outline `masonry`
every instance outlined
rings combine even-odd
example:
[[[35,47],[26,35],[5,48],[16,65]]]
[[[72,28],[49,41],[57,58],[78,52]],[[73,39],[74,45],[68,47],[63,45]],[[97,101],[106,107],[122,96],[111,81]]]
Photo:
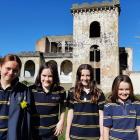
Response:
[[[40,66],[44,62],[50,61],[58,66],[58,68],[61,84],[65,84],[69,87],[73,85],[75,81],[75,77],[77,69],[80,64],[87,63],[92,65],[94,72],[94,79],[100,88],[106,93],[110,92],[112,83],[115,77],[119,74],[123,73],[127,71],[132,71],[132,48],[119,47],[119,37],[118,39],[119,31],[118,32],[119,27],[120,3],[118,0],[109,1],[89,4],[90,3],[77,4],[73,4],[70,10],[72,14],[73,18],[73,35],[57,36],[46,36],[41,38],[36,42],[36,46],[35,51],[31,52],[22,52],[18,54],[22,61],[22,67],[20,77],[20,81],[26,80],[32,82],[34,82],[35,79]]]

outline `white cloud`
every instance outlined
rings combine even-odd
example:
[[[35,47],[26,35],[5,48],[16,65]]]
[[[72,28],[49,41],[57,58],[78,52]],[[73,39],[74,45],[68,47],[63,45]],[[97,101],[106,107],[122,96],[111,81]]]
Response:
[[[140,36],[135,36],[135,38],[140,39]]]

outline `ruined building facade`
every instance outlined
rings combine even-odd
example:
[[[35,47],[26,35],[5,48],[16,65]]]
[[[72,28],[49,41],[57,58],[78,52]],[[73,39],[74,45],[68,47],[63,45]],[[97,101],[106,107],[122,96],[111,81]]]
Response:
[[[87,63],[92,65],[94,72],[94,79],[100,87],[105,93],[110,91],[112,82],[117,75],[127,70],[132,71],[132,50],[129,48],[123,48],[119,47],[119,40],[118,36],[119,32],[118,28],[119,24],[120,4],[118,0],[114,0],[111,2],[107,2],[95,3],[91,4],[85,3],[79,5],[75,4],[72,6],[71,11],[73,18],[73,35],[57,36],[45,36],[38,40],[36,44],[36,48],[35,52],[26,52],[19,54],[22,61],[22,68],[20,76],[20,80],[34,81],[37,75],[39,67],[43,61],[47,62],[50,61],[53,63],[57,64],[61,83],[70,84],[74,83],[77,69],[80,64]]]

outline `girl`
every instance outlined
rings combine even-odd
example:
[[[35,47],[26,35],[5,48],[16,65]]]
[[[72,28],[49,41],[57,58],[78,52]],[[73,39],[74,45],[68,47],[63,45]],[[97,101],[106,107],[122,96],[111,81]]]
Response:
[[[37,77],[34,85],[30,87],[33,97],[32,96],[34,105],[33,103],[32,107],[33,112],[32,119],[32,129],[33,135],[32,133],[33,139],[34,140],[57,140],[57,136],[62,133],[64,122],[65,102],[66,95],[65,91],[63,87],[59,86],[59,80],[58,73],[56,65],[49,63],[51,62],[47,62],[41,66]],[[60,118],[58,121],[59,112],[60,114]]]
[[[126,75],[120,75],[115,78],[115,79],[112,86],[112,93],[110,97],[109,98],[109,103],[105,105],[104,112],[104,140],[128,140],[140,140],[140,102],[136,100],[136,99],[133,92],[133,86],[130,78]]]
[[[84,64],[80,65],[77,71],[75,88],[72,88],[69,93],[68,98],[68,109],[69,107],[67,118],[66,136],[66,140],[79,140],[77,139],[84,140],[97,140],[102,139],[103,123],[103,110],[105,99],[104,95],[101,90],[97,88],[93,81],[93,68],[88,64]]]
[[[28,92],[27,87],[19,82],[18,77],[20,72],[21,66],[21,62],[18,56],[14,55],[10,54],[12,55],[7,55],[1,59],[0,66],[0,140],[30,140],[29,134],[30,126],[30,116],[27,107],[27,103],[31,102],[30,101],[30,98]],[[24,135],[23,133],[24,130]]]

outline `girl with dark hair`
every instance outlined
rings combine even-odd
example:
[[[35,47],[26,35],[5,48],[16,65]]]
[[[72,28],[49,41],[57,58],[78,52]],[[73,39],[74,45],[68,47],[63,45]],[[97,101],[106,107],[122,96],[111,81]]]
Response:
[[[71,89],[70,90],[68,95],[67,104],[69,110],[68,111],[67,119],[66,136],[66,140],[79,140],[98,139],[102,140],[103,126],[103,109],[105,101],[105,99],[104,95],[101,90],[96,87],[93,76],[93,68],[88,64],[81,64],[77,70],[75,87]]]
[[[32,134],[33,140],[57,140],[58,135],[59,135],[62,133],[64,124],[64,118],[65,106],[66,94],[64,88],[59,85],[59,79],[57,67],[56,65],[50,62],[46,62],[40,67],[39,72],[36,79],[35,84],[29,87],[32,94],[32,99],[34,104],[32,104]],[[58,119],[59,116],[59,121]]]
[[[31,103],[30,102],[30,95],[28,92],[28,88],[24,85],[19,82],[18,77],[20,72],[21,66],[21,61],[17,55],[10,54],[3,57],[0,62],[0,140],[30,140],[30,115],[27,104]]]
[[[104,140],[115,140],[113,139],[122,140],[140,140],[140,103],[136,98],[134,95],[133,88],[133,86],[130,78],[126,75],[118,75],[114,80],[112,87],[112,93],[109,97],[109,102],[105,105],[104,112]]]

